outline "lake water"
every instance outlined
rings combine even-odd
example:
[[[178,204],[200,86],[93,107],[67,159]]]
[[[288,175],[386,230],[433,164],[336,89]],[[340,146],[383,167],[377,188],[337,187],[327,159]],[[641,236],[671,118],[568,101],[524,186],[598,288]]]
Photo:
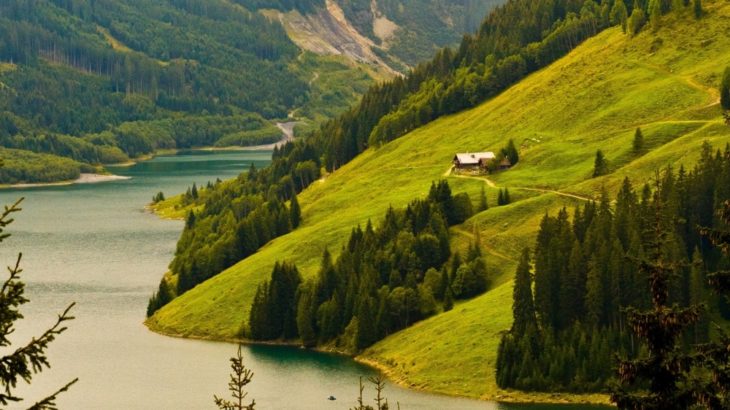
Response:
[[[181,221],[163,221],[143,209],[158,190],[170,195],[181,192],[193,184],[233,177],[253,163],[260,167],[268,163],[271,152],[238,151],[234,152],[203,152],[161,157],[126,168],[113,169],[115,173],[132,177],[128,180],[96,184],[0,191],[0,204],[8,204],[23,195],[23,209],[9,229],[13,236],[0,245],[0,264],[10,265],[21,250],[24,254],[22,279],[27,283],[27,295],[31,301],[22,308],[25,317],[12,340],[23,343],[52,324],[56,314],[74,300],[77,304],[69,330],[50,346],[52,368],[35,377],[32,386],[23,385],[19,393],[30,400],[42,398],[76,376],[81,380],[58,400],[61,409],[213,409],[212,394],[227,396],[229,358],[235,354],[236,346],[231,344],[169,338],[148,331],[143,323],[147,301],[172,257],[182,225]],[[254,346],[244,348],[245,364],[254,370],[255,376],[248,390],[257,403],[256,409],[348,409],[356,403],[358,377],[374,375],[374,371],[347,358],[284,347]],[[386,394],[392,403],[399,402],[402,409],[490,409],[558,409],[566,406],[518,406],[443,397],[414,392],[388,384]],[[336,396],[337,401],[327,401],[330,395]]]

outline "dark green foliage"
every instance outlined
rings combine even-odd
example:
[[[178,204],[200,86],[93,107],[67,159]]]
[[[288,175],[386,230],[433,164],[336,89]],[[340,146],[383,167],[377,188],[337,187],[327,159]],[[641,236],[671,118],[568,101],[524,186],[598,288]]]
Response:
[[[727,67],[724,72],[720,88],[721,96],[721,102],[722,108],[726,110],[730,110],[730,67]]]
[[[38,337],[34,337],[24,345],[14,346],[10,338],[14,332],[16,322],[23,318],[19,308],[30,301],[25,296],[25,284],[20,279],[22,253],[14,264],[8,267],[8,277],[2,284],[0,293],[0,346],[4,351],[0,367],[0,404],[4,407],[14,405],[23,400],[14,391],[19,381],[31,383],[33,377],[44,370],[51,368],[47,355],[47,350],[50,345],[59,335],[65,331],[67,322],[75,318],[69,314],[74,304],[69,305],[58,317],[54,324]],[[57,408],[56,401],[58,395],[68,390],[79,379],[75,379],[54,393],[36,402],[29,408],[41,410],[52,410]],[[5,206],[4,211],[0,213],[0,243],[11,235],[4,232],[7,226],[13,222],[12,215],[22,209],[18,208],[22,199],[10,206]]]
[[[704,12],[702,2],[702,0],[693,0],[693,10],[695,18],[699,19],[703,16]]]
[[[687,329],[679,338],[665,333],[666,340],[680,345],[680,350],[667,350],[661,360],[668,363],[680,358],[689,343],[707,343],[707,322],[695,321],[697,310],[691,307],[703,304],[716,312],[719,303],[705,291],[704,271],[720,270],[730,264],[726,256],[696,229],[697,225],[717,229],[725,227],[713,214],[716,204],[730,199],[730,147],[714,154],[710,145],[704,144],[699,164],[690,171],[669,169],[662,173],[654,189],[647,186],[638,195],[626,179],[622,185],[611,208],[608,193],[603,193],[599,203],[590,202],[576,209],[571,222],[565,209],[555,217],[546,215],[541,223],[534,250],[534,282],[530,282],[529,265],[521,261],[515,283],[515,327],[501,342],[497,367],[497,381],[501,387],[546,391],[602,391],[610,378],[614,353],[632,360],[648,352],[655,352],[630,333],[638,320],[661,327],[655,320],[657,312],[670,322],[679,317]],[[664,286],[670,296],[658,311],[652,299],[649,279],[656,270],[646,259],[656,260],[656,225],[661,222],[661,262],[667,279],[660,277],[651,282]],[[534,289],[534,315],[538,326],[531,326],[534,316],[529,314],[530,298],[529,289]],[[720,364],[721,350],[707,347],[706,354]],[[624,313],[630,307],[634,309],[631,315]],[[668,397],[676,393],[666,390]],[[640,339],[649,334],[642,331]],[[686,403],[676,399],[681,407]]]
[[[526,332],[528,328],[537,329],[537,323],[532,286],[532,274],[530,264],[530,254],[529,249],[525,249],[520,259],[515,276],[515,283],[513,293],[513,315],[514,319],[511,331],[516,334],[522,334]]]
[[[597,150],[595,158],[594,165],[593,178],[605,175],[609,173],[608,163],[602,151],[601,150]]]
[[[438,306],[437,299],[446,298],[446,303],[453,303],[452,287],[459,289],[458,297],[467,298],[484,292],[489,285],[486,268],[477,244],[473,244],[470,256],[452,283],[444,268],[450,257],[450,250],[447,212],[452,215],[454,223],[461,223],[464,216],[458,197],[463,197],[465,203],[472,203],[466,194],[452,195],[448,183],[442,181],[432,184],[428,199],[412,201],[406,209],[398,211],[390,208],[376,230],[369,221],[365,229],[356,227],[335,262],[325,249],[317,279],[312,283],[302,284],[296,293],[287,292],[292,301],[274,300],[274,280],[260,286],[252,306],[249,324],[251,337],[255,339],[280,338],[279,328],[273,329],[278,321],[276,307],[297,306],[293,313],[304,346],[333,342],[353,351],[360,351],[393,332],[404,328],[417,321],[435,314]]]
[[[243,404],[248,394],[244,389],[253,379],[254,373],[243,364],[242,347],[243,346],[239,345],[236,357],[230,358],[232,373],[230,375],[230,380],[228,386],[232,396],[232,401],[221,398],[214,395],[214,402],[217,407],[222,410],[254,410],[255,406],[255,400],[253,400],[247,405]]]
[[[291,225],[294,230],[300,225],[301,221],[301,209],[298,202],[297,195],[293,193],[291,200],[289,208]]]
[[[161,191],[159,192],[153,196],[152,201],[153,204],[156,204],[165,200],[165,197],[163,192]]]
[[[646,13],[641,7],[635,6],[629,19],[628,24],[628,32],[631,36],[635,36],[639,33],[646,23]]]
[[[482,212],[488,209],[488,204],[485,189],[483,185],[481,188],[479,200],[479,205],[477,211],[478,212]]]
[[[510,196],[509,191],[506,187],[505,189],[500,189],[498,195],[497,201],[497,205],[500,206],[507,205],[511,203],[511,199]]]
[[[0,148],[0,159],[4,161],[4,166],[0,168],[0,184],[31,183],[42,183],[73,180],[78,178],[84,165],[70,159],[51,156],[52,155],[38,154],[21,150]],[[92,170],[86,169],[87,172]]]
[[[624,33],[628,32],[627,31],[627,26],[628,12],[625,4],[623,0],[618,0],[620,1],[615,1],[610,14],[611,23],[614,25],[620,25]]]
[[[661,0],[649,0],[648,12],[652,30],[655,31],[659,29],[661,21],[661,17],[663,13]]]
[[[611,399],[621,409],[689,409],[694,403],[694,395],[690,372],[690,363],[694,360],[693,355],[682,350],[681,337],[684,331],[698,321],[700,310],[699,306],[680,307],[669,302],[671,276],[675,275],[679,267],[667,246],[671,227],[664,218],[665,204],[662,199],[656,197],[650,209],[655,219],[650,222],[653,226],[646,227],[651,238],[649,243],[645,245],[646,258],[638,260],[641,274],[649,280],[652,306],[648,310],[628,309],[627,316],[629,326],[638,337],[644,341],[647,352],[634,359],[620,359],[617,374],[621,385],[612,388]]]
[[[147,317],[151,317],[155,312],[168,303],[172,300],[173,296],[165,278],[163,278],[160,282],[158,289],[158,291],[153,294],[149,300],[146,313]]]
[[[729,347],[730,345],[730,336],[723,329],[718,329],[719,336],[715,341],[699,347],[701,365],[710,376],[707,382],[703,385],[704,389],[698,395],[698,401],[709,408],[730,408],[730,355]],[[710,240],[712,244],[718,247],[726,258],[730,256],[730,200],[726,200],[717,213],[719,226],[715,228],[704,227],[700,229],[702,235]],[[727,300],[730,296],[730,271],[726,265],[709,275],[709,281],[714,291],[718,293]],[[706,320],[701,320],[695,330],[695,338],[697,334],[697,328],[701,332],[705,331]],[[693,265],[697,271],[697,266]]]
[[[292,339],[298,337],[297,325],[299,321],[297,317],[298,297],[297,290],[302,280],[296,267],[292,264],[276,262],[269,281],[259,286],[250,311],[249,324],[250,337],[255,340]]]
[[[506,147],[501,150],[501,155],[507,158],[512,166],[516,165],[519,160],[519,154],[517,149],[512,139],[510,139]]]
[[[640,128],[637,128],[635,132],[634,138],[633,140],[632,147],[633,153],[637,155],[643,153],[644,149],[644,139],[643,134]]]

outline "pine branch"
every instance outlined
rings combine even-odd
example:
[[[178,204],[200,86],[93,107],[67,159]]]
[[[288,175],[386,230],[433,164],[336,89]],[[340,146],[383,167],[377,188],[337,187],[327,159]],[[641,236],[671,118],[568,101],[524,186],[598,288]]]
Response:
[[[45,398],[31,406],[28,410],[58,410],[56,403],[57,396],[64,392],[68,391],[71,386],[76,383],[80,379],[76,378],[61,388],[51,395]]]

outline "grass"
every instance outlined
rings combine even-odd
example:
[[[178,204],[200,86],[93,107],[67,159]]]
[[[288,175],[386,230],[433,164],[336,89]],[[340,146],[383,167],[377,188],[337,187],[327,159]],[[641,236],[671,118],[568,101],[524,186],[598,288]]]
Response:
[[[573,207],[582,200],[555,193],[530,191],[523,188],[546,189],[595,198],[604,186],[613,194],[625,176],[639,183],[650,180],[658,168],[694,164],[704,140],[719,148],[730,141],[730,128],[722,124],[714,87],[723,68],[730,64],[730,37],[727,33],[730,3],[719,1],[704,3],[709,15],[698,22],[688,16],[666,16],[658,33],[646,31],[631,39],[616,29],[607,30],[546,69],[536,73],[494,99],[474,109],[436,121],[382,147],[370,150],[308,189],[300,196],[304,225],[292,233],[275,240],[250,257],[172,302],[147,322],[153,330],[183,335],[223,339],[235,337],[245,320],[257,285],[268,277],[275,260],[295,261],[306,278],[314,277],[324,247],[337,253],[353,226],[366,223],[369,218],[378,220],[389,206],[402,207],[415,197],[425,196],[432,181],[442,178],[455,151],[499,150],[511,137],[520,145],[521,160],[513,169],[490,177],[498,186],[509,187],[515,202],[507,206],[491,208],[454,229],[454,248],[466,248],[476,225],[480,231],[495,288],[484,295],[398,333],[373,346],[361,356],[385,370],[403,384],[441,393],[505,400],[525,400],[536,396],[500,391],[494,382],[493,367],[500,333],[509,328],[511,315],[511,277],[519,250],[533,243],[539,220],[546,211],[554,213],[562,206]],[[468,191],[475,201],[484,180],[449,177],[454,192]],[[594,153],[601,148],[610,162],[612,173],[606,176],[591,180]],[[642,155],[631,153],[634,128],[640,126],[644,131],[648,151]],[[606,397],[596,396],[544,395],[537,400],[602,401]],[[495,204],[496,189],[488,189],[489,205]]]

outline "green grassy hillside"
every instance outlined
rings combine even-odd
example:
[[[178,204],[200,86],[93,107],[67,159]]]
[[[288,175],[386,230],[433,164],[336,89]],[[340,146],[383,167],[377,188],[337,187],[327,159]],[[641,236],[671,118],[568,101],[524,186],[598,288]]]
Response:
[[[648,30],[631,39],[615,28],[603,32],[551,66],[531,76],[494,99],[474,109],[436,121],[378,149],[370,149],[344,167],[316,183],[300,195],[304,221],[302,228],[275,240],[249,258],[174,300],[147,321],[152,330],[194,337],[235,338],[244,322],[257,284],[267,278],[276,259],[296,262],[305,278],[314,276],[324,247],[336,251],[346,239],[352,227],[380,217],[390,204],[399,208],[415,197],[425,195],[432,181],[445,176],[455,151],[499,150],[510,137],[521,146],[521,161],[512,169],[488,180],[448,176],[453,192],[468,191],[475,199],[482,184],[509,187],[515,202],[507,206],[490,208],[455,229],[454,247],[464,247],[475,226],[480,230],[496,288],[484,295],[387,338],[364,353],[361,358],[377,363],[405,384],[437,392],[485,398],[509,398],[511,393],[498,391],[493,377],[499,333],[509,328],[511,315],[511,277],[519,249],[533,241],[541,215],[597,195],[603,185],[613,192],[625,175],[640,183],[649,180],[660,166],[695,163],[703,140],[718,147],[730,142],[730,128],[722,123],[716,88],[721,72],[730,62],[730,37],[727,32],[730,4],[724,1],[707,2],[708,16],[697,22],[690,16],[666,16],[656,34]],[[595,150],[602,149],[610,162],[611,174],[591,180]],[[631,154],[633,132],[640,125],[644,131],[648,152],[642,156]],[[488,188],[490,206],[495,204],[495,187]]]

